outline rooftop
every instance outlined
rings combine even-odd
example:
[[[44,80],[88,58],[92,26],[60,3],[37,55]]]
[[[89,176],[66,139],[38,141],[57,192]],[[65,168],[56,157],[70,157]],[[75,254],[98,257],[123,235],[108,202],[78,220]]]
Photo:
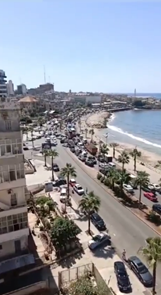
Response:
[[[19,100],[20,103],[33,103],[37,102],[37,99],[35,97],[31,96],[27,96]]]

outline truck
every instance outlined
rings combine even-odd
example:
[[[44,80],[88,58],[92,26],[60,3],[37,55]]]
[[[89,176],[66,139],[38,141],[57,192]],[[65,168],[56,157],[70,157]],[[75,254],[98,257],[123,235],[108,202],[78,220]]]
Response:
[[[93,143],[89,142],[88,141],[85,145],[86,150],[91,154],[94,156],[97,154],[97,148]]]

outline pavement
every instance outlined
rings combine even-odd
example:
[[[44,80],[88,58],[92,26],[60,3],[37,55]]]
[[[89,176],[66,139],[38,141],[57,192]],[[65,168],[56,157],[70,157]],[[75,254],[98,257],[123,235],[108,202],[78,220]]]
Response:
[[[92,175],[90,168],[88,169],[82,166],[77,158],[74,158],[72,153],[67,149],[58,144],[56,148],[60,156],[54,161],[60,166],[60,168],[64,167],[67,163],[71,163],[75,167],[77,174],[77,182],[81,184],[84,188],[88,188],[88,191],[94,191],[96,195],[100,197],[101,201],[100,214],[104,220],[106,224],[113,241],[118,253],[122,253],[123,249],[126,249],[127,256],[138,255],[138,251],[140,247],[145,246],[145,242],[146,238],[151,237],[155,237],[156,235],[152,229],[151,229],[128,210],[124,207],[116,200],[109,195],[95,180],[95,175]],[[157,276],[157,293],[161,295],[161,283],[159,275],[161,269],[158,265]],[[73,199],[77,202],[81,199],[76,193]],[[42,141],[43,143],[45,139],[41,139],[34,143],[41,145]],[[48,162],[51,159],[47,159]],[[27,151],[24,153],[27,154],[26,152],[31,152]],[[38,156],[34,156],[35,158]]]
[[[74,195],[71,197],[72,207],[67,207],[67,214],[69,218],[73,220],[78,226],[81,230],[81,234],[77,235],[83,245],[84,253],[81,260],[76,261],[74,267],[80,266],[88,263],[93,262],[104,280],[105,280],[109,287],[111,287],[117,295],[120,295],[121,293],[118,288],[116,278],[114,271],[114,261],[120,261],[119,256],[115,253],[113,249],[109,248],[109,246],[102,247],[93,252],[90,251],[88,247],[88,242],[91,238],[91,236],[87,235],[86,232],[88,224],[87,220],[79,211],[78,205],[74,200]],[[130,281],[132,285],[132,290],[131,294],[136,295],[143,295],[147,291],[143,285],[139,281],[133,273],[132,271],[127,268],[127,271],[129,275]],[[62,203],[60,201],[60,193],[54,191],[50,193],[52,198],[57,204],[60,210],[61,210]],[[52,271],[55,278],[57,271],[63,271],[62,267],[59,267]],[[95,234],[99,233],[93,224],[91,224],[91,231]]]

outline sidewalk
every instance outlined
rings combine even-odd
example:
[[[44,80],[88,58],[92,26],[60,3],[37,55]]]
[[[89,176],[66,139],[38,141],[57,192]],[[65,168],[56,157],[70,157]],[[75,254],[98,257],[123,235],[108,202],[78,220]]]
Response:
[[[77,260],[75,266],[86,264],[90,262],[93,262],[99,271],[101,275],[108,285],[108,286],[112,288],[117,295],[121,295],[122,294],[119,290],[117,286],[116,276],[115,275],[113,266],[115,261],[121,261],[118,255],[113,252],[115,251],[107,246],[102,248],[102,247],[93,252],[90,251],[88,247],[88,241],[91,240],[91,236],[88,236],[85,231],[87,230],[88,224],[86,218],[79,213],[79,210],[77,204],[71,196],[72,207],[67,207],[67,213],[69,218],[74,220],[74,222],[78,225],[82,232],[78,236],[81,241],[84,251],[85,252],[81,260]],[[137,295],[145,295],[147,290],[145,288],[139,281],[135,275],[127,267],[127,271],[129,275],[130,281],[132,285],[132,293],[130,294]],[[51,192],[51,196],[53,200],[57,203],[60,210],[62,205],[59,199],[60,193],[56,192]],[[98,230],[91,223],[91,229],[94,234],[99,234]],[[61,267],[52,270],[54,277],[59,271],[63,271]]]

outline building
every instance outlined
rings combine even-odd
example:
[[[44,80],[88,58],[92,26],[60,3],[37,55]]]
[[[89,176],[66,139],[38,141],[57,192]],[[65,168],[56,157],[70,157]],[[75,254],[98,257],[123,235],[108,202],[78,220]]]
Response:
[[[24,167],[24,163],[22,141],[19,118],[19,111],[17,103],[6,98],[5,101],[1,97],[0,104],[0,260],[4,260],[10,257],[21,255],[22,259],[22,253],[28,249],[28,239],[29,233],[26,198],[26,185]],[[7,266],[13,267],[14,262],[5,265]],[[2,267],[4,261],[0,263],[0,270]]]
[[[7,83],[6,78],[7,78],[4,71],[2,70],[0,70],[0,98],[4,98],[7,97],[7,88],[6,81]]]
[[[35,97],[29,96],[25,96],[25,97],[20,99],[19,102],[19,104],[21,109],[32,110],[36,109],[36,108],[38,105],[38,101]]]
[[[18,85],[17,88],[17,94],[24,95],[27,93],[27,88],[25,84],[20,84],[22,85]]]
[[[14,94],[14,85],[12,81],[10,79],[7,84],[7,92],[8,96],[13,96]]]

